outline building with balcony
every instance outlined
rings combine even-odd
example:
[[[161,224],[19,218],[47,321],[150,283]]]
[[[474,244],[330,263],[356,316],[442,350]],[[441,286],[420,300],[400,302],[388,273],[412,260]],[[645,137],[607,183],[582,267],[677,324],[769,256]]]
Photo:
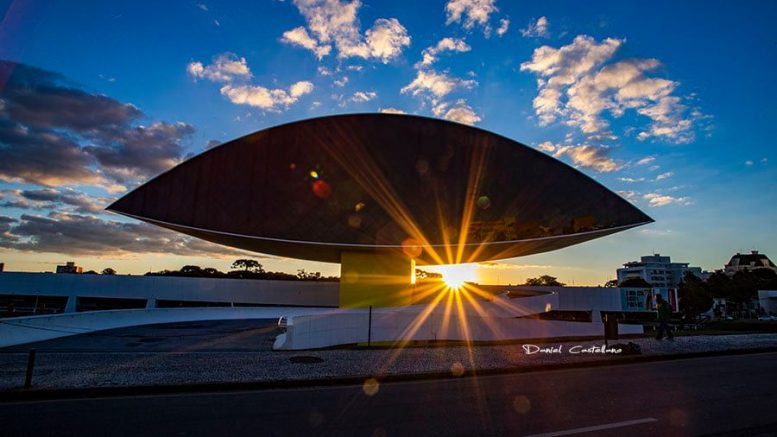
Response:
[[[648,256],[642,256],[640,261],[634,261],[625,263],[623,268],[617,269],[617,279],[619,284],[629,279],[641,278],[655,287],[666,288],[674,288],[678,286],[688,271],[701,278],[702,272],[701,267],[689,267],[689,263],[683,263],[671,262],[670,256],[662,256],[659,254],[655,254]]]

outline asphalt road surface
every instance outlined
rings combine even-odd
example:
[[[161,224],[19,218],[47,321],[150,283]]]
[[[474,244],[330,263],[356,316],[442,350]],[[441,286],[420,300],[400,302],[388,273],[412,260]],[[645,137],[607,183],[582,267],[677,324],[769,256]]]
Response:
[[[712,435],[777,436],[777,353],[704,358],[470,378],[335,387],[68,400],[23,402],[0,404],[0,435],[166,435],[283,435],[358,435],[362,436],[467,435],[581,435],[630,436]]]

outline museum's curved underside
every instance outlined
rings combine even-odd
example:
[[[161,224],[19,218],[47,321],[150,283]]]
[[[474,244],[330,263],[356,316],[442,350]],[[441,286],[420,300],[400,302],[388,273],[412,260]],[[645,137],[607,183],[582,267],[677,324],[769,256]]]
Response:
[[[113,211],[213,242],[257,252],[302,259],[339,262],[344,251],[400,251],[424,263],[478,262],[527,255],[562,248],[653,221],[647,215],[597,182],[564,163],[517,142],[477,128],[436,119],[396,114],[356,114],[309,119],[263,130],[213,148],[185,162],[127,194],[108,208]]]

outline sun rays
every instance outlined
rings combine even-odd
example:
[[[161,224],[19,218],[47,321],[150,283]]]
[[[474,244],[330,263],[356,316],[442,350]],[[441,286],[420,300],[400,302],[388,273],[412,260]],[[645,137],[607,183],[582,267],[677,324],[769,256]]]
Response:
[[[451,265],[438,266],[433,270],[436,270],[442,274],[442,279],[447,286],[452,289],[459,289],[465,285],[468,282],[472,283],[477,282],[477,276],[476,272],[477,266],[476,264],[453,264]]]
[[[444,157],[429,156],[421,157],[429,168],[440,159],[458,154],[462,165],[467,169],[466,189],[460,193],[451,193],[448,187],[434,178],[421,179],[431,194],[426,212],[435,215],[435,231],[429,231],[428,225],[417,221],[396,188],[391,183],[380,163],[373,159],[367,145],[354,136],[344,126],[334,131],[319,131],[316,140],[348,174],[390,217],[406,235],[397,243],[397,256],[407,256],[431,263],[430,270],[442,273],[442,278],[411,280],[400,293],[413,307],[393,307],[392,312],[402,328],[381,366],[385,370],[394,363],[403,349],[415,340],[424,339],[461,341],[467,346],[468,368],[475,368],[475,356],[472,346],[474,325],[478,329],[499,330],[499,326],[489,326],[493,317],[485,306],[486,302],[505,311],[514,311],[516,307],[494,299],[493,294],[478,287],[477,264],[469,262],[478,258],[494,235],[474,239],[471,229],[473,220],[479,210],[489,208],[492,201],[483,190],[487,165],[491,156],[491,144],[484,142],[461,147],[450,146],[442,152]],[[460,199],[456,210],[451,210],[449,198],[452,194]],[[407,162],[408,171],[416,171],[418,162]],[[477,324],[470,323],[473,317],[479,319]],[[433,235],[424,235],[424,229]],[[336,149],[330,144],[339,144]]]

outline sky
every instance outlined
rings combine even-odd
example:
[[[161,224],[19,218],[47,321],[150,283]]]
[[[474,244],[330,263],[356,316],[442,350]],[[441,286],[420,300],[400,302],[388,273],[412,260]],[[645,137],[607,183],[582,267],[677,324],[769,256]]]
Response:
[[[50,271],[68,259],[97,272],[109,266],[121,273],[135,274],[192,264],[223,269],[247,253],[201,241],[103,211],[105,206],[139,184],[214,145],[281,123],[339,113],[404,112],[475,125],[533,147],[568,163],[630,201],[655,219],[655,223],[557,251],[475,267],[480,283],[520,283],[527,277],[550,274],[571,285],[598,285],[613,277],[619,265],[656,252],[709,270],[720,269],[734,253],[756,249],[777,258],[777,154],[777,82],[777,2],[677,2],[563,1],[527,2],[491,0],[389,1],[310,0],[226,2],[60,1],[0,0],[0,259],[9,271]],[[292,272],[302,269],[337,276],[340,266],[254,254],[268,270]]]

